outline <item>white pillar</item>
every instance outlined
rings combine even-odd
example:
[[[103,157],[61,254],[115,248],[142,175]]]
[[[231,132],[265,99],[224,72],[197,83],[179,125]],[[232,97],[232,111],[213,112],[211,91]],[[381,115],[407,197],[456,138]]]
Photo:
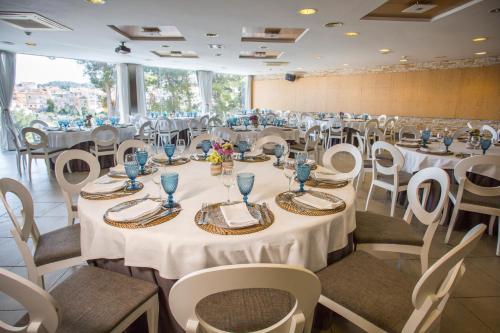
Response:
[[[243,108],[247,110],[251,110],[252,108],[252,97],[253,81],[253,77],[252,75],[248,75],[246,78],[246,86],[245,93],[244,104]]]
[[[144,79],[144,70],[142,65],[137,65],[136,68],[136,81],[137,103],[137,111],[140,116],[146,116],[147,112],[146,105],[145,84]]]
[[[120,115],[120,122],[124,123],[128,123],[130,118],[130,112],[129,114],[130,106],[130,98],[129,93],[130,91],[128,75],[128,68],[127,64],[117,64],[117,79],[118,107]]]

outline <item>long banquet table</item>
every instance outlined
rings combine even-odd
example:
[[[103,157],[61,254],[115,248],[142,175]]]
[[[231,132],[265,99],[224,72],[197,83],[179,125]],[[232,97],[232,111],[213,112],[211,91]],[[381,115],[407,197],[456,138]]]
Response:
[[[212,129],[212,133],[217,136],[223,139],[236,143],[241,140],[245,140],[250,139],[256,141],[262,137],[262,132],[264,128],[260,125],[257,129],[250,125],[246,130],[245,126],[238,126],[231,129],[226,127],[226,131],[221,130],[224,127],[215,127]],[[301,132],[298,128],[290,128],[269,126],[266,128],[272,128],[276,130],[278,135],[287,141],[294,141],[298,142],[300,140]]]
[[[103,215],[107,209],[121,202],[141,197],[147,192],[158,198],[160,187],[151,180],[156,175],[139,178],[144,184],[143,190],[131,196],[119,199],[96,201],[79,198],[78,203],[81,227],[81,242],[82,254],[85,258],[102,267],[156,282],[160,287],[160,332],[182,331],[168,312],[168,294],[174,282],[182,276],[201,269],[222,265],[248,263],[279,263],[303,266],[313,271],[321,270],[331,261],[348,253],[352,245],[352,233],[355,228],[355,190],[351,184],[339,189],[323,190],[342,198],[346,203],[346,209],[333,215],[321,216],[305,216],[293,214],[278,207],[274,200],[277,194],[287,190],[288,182],[280,170],[273,166],[271,161],[256,163],[235,162],[236,172],[252,172],[256,175],[254,188],[248,199],[253,202],[267,202],[275,216],[275,222],[268,228],[256,233],[244,235],[219,235],[209,233],[199,228],[193,220],[203,201],[210,203],[226,201],[227,193],[219,178],[210,176],[209,163],[194,160],[184,165],[164,168],[159,172],[174,171],[179,172],[179,185],[174,197],[182,206],[182,212],[174,219],[156,226],[142,229],[122,229],[106,224],[103,220]],[[235,185],[231,191],[231,200],[242,200]]]
[[[81,130],[75,129],[70,131],[56,130],[47,130],[44,132],[48,135],[49,147],[54,148],[70,148],[81,143],[92,141],[91,136],[92,129],[82,128]],[[126,127],[117,127],[119,139],[118,142],[133,138],[137,130],[134,126],[128,126]]]

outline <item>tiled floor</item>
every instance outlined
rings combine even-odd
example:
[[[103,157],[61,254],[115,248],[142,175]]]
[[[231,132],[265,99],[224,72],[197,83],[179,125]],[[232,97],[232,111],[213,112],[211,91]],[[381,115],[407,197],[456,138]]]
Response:
[[[464,332],[500,332],[500,257],[495,257],[496,236],[492,237],[485,235],[478,246],[466,260],[466,273],[448,304],[441,322],[441,332],[459,333]],[[66,225],[66,210],[61,193],[53,175],[48,176],[44,163],[40,161],[33,168],[33,180],[30,184],[27,177],[23,176],[21,180],[29,189],[34,199],[36,220],[42,234],[43,233]],[[26,271],[20,254],[10,234],[11,223],[7,215],[4,207],[0,204],[0,266],[26,277]],[[13,324],[23,313],[22,306],[13,301],[5,295],[0,292],[0,319]],[[19,179],[15,165],[15,156],[13,152],[0,153],[0,178],[7,177]],[[434,261],[452,247],[443,243],[446,229],[440,227],[435,237],[430,256]],[[388,196],[381,190],[376,191],[370,206],[370,211],[389,214]],[[404,256],[401,265],[401,270],[417,281],[419,273],[419,261],[409,256]],[[46,284],[49,289],[72,273],[70,269],[49,274],[46,278]],[[335,332],[362,332],[357,328],[339,317],[334,327]],[[369,176],[358,193],[357,209],[363,209],[369,184]],[[463,235],[465,231],[457,231],[453,233],[452,244],[457,244]],[[396,266],[397,259],[383,258],[387,265]],[[403,209],[399,206],[396,212],[397,216],[403,216]],[[80,176],[75,173],[74,177]]]

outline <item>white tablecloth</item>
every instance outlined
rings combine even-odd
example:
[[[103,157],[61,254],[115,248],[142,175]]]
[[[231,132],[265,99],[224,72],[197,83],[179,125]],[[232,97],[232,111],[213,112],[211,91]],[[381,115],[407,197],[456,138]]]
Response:
[[[186,117],[184,118],[168,118],[172,121],[173,125],[173,126],[172,130],[176,130],[181,131],[185,130],[189,128],[189,122],[192,120],[199,120],[202,118],[191,118]],[[150,119],[152,123],[153,129],[156,125],[156,123],[158,119]]]
[[[248,131],[245,131],[245,126],[238,126],[231,130],[231,135],[228,137],[227,133],[222,132],[220,127],[213,128],[212,131],[213,134],[225,140],[229,140],[236,143],[242,140],[251,139],[255,141],[262,137],[262,133],[263,127],[255,128],[252,126],[248,126]],[[299,141],[300,137],[300,129],[284,128],[278,127],[268,126],[279,130],[279,136],[286,140]]]
[[[87,129],[85,128],[81,130],[71,131],[44,131],[48,135],[49,147],[54,148],[70,148],[78,144],[83,142],[92,141],[91,137],[91,133],[92,129]],[[117,128],[119,133],[119,142],[129,139],[133,139],[136,133],[136,129],[133,125],[125,128]]]
[[[343,212],[326,216],[302,216],[285,211],[278,207],[274,200],[277,194],[286,190],[289,183],[280,170],[272,166],[273,160],[260,163],[247,163],[235,162],[236,172],[252,172],[256,174],[254,188],[248,199],[253,202],[267,202],[275,216],[275,223],[265,230],[247,235],[228,236],[211,234],[199,228],[193,220],[203,201],[211,203],[225,201],[227,197],[226,190],[220,181],[220,177],[210,177],[209,163],[193,161],[181,166],[169,167],[168,170],[179,172],[179,186],[173,198],[182,204],[183,210],[175,219],[153,227],[141,229],[124,229],[111,226],[102,221],[106,209],[124,201],[141,197],[146,193],[158,196],[159,186],[151,181],[152,175],[141,179],[146,186],[142,191],[126,198],[101,201],[91,201],[79,198],[78,205],[81,227],[81,243],[82,255],[88,259],[104,258],[111,259],[123,258],[127,266],[155,268],[164,279],[177,279],[187,274],[201,269],[222,265],[248,263],[277,263],[301,265],[315,272],[327,266],[327,253],[341,249],[348,245],[348,234],[355,230],[355,192],[351,184],[341,189],[323,190],[336,195],[346,201],[347,207]],[[231,200],[242,200],[236,185],[231,191]]]
[[[415,151],[417,149],[403,147],[396,145],[396,146],[402,153],[405,159],[405,164],[402,170],[411,173],[413,173],[425,168],[433,166],[439,167],[445,169],[453,169],[461,159],[453,155],[445,156],[427,154]],[[478,174],[499,180],[500,180],[500,169],[495,166],[482,165],[476,167],[471,171]],[[482,154],[482,150],[478,150],[468,149],[465,143],[459,142],[454,142],[449,149],[455,153]],[[488,155],[496,155],[500,159],[500,147],[496,146],[491,146],[487,152]],[[443,143],[431,143],[428,147],[435,149],[444,148]]]

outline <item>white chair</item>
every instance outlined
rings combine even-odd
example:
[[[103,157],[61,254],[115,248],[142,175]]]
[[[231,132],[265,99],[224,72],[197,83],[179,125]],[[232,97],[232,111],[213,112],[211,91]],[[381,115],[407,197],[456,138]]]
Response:
[[[35,333],[78,332],[103,332],[119,333],[123,331],[138,318],[143,314],[147,313],[148,333],[156,333],[158,324],[158,307],[157,286],[151,283],[95,267],[82,267],[48,293],[37,285],[5,269],[0,269],[0,290],[19,302],[28,312],[14,327],[0,321],[1,332],[31,332]]]
[[[238,138],[238,134],[236,132],[229,128],[225,127],[216,127],[212,129],[211,134],[217,136],[226,141],[228,141],[234,144],[237,143]]]
[[[201,117],[199,121],[201,126],[201,130],[202,132],[206,132],[208,131],[209,115],[205,115]]]
[[[421,135],[421,134],[417,127],[412,125],[408,125],[400,128],[399,135],[399,140],[401,140],[406,137],[407,138],[409,138],[420,139]]]
[[[25,146],[21,143],[19,136],[17,132],[17,129],[9,127],[7,127],[9,135],[10,135],[11,139],[14,144],[16,151],[16,164],[19,176],[21,177],[22,175],[22,168],[27,169],[26,162],[27,150]]]
[[[345,318],[365,331],[372,333],[402,332],[407,333],[438,332],[442,314],[451,295],[457,283],[465,272],[464,258],[475,248],[485,230],[485,225],[478,225],[469,231],[460,243],[439,259],[421,276],[416,285],[404,274],[388,266],[382,261],[362,251],[357,251],[336,263],[317,273],[322,286],[322,293],[319,303]]]
[[[384,127],[386,122],[387,116],[384,114],[380,115],[377,118],[378,125],[383,127],[383,125]]]
[[[72,149],[64,152],[56,158],[55,171],[56,179],[63,193],[63,195],[66,205],[68,217],[68,225],[74,224],[75,219],[78,218],[78,210],[77,206],[73,201],[73,196],[77,197],[85,185],[97,179],[100,174],[100,165],[98,159],[93,155],[85,151],[77,149]],[[89,167],[89,172],[86,178],[78,183],[68,182],[64,175],[64,166],[71,162],[73,160],[83,160]]]
[[[401,171],[404,165],[404,157],[398,149],[389,143],[382,141],[376,141],[371,147],[372,171],[372,182],[367,196],[365,210],[368,210],[369,203],[375,187],[379,187],[391,192],[392,193],[391,202],[390,216],[393,217],[398,193],[406,190],[411,177],[411,174]],[[383,166],[377,158],[377,153],[378,149],[387,151],[392,156],[392,166]]]
[[[157,137],[157,141],[156,143],[157,147],[163,146],[163,143],[167,141],[166,140],[167,138],[169,143],[172,143],[172,140],[178,136],[179,132],[178,130],[174,128],[174,126],[173,122],[169,119],[158,119],[155,126],[156,133]]]
[[[361,153],[357,147],[353,145],[346,143],[342,143],[333,146],[326,150],[323,156],[322,162],[323,166],[335,173],[335,174],[339,174],[340,178],[352,179],[354,185],[357,189],[357,182],[354,181],[359,175],[363,167],[363,158]],[[332,162],[335,155],[342,152],[351,154],[354,158],[355,164],[352,170],[348,172],[341,172],[337,170],[334,166]]]
[[[396,119],[392,117],[389,117],[385,122],[383,128],[384,135],[386,140],[390,138],[393,142],[395,139],[395,135]]]
[[[155,134],[156,134],[154,129],[152,126],[152,122],[148,120],[148,121],[145,122],[140,126],[139,133],[133,137],[137,140],[141,140],[147,143],[148,145],[155,141]]]
[[[255,151],[263,151],[266,153],[270,154],[274,154],[274,146],[278,144],[282,145],[284,148],[283,156],[287,156],[287,155],[289,151],[288,143],[281,137],[276,135],[266,135],[266,136],[259,138],[255,144]]]
[[[129,139],[122,142],[119,146],[116,154],[116,158],[117,164],[119,164],[123,165],[124,163],[124,156],[127,150],[132,149],[136,150],[137,149],[146,149],[147,145],[144,141],[136,140]]]
[[[454,169],[454,176],[458,184],[452,184],[451,189],[449,192],[449,197],[454,206],[453,212],[449,224],[445,239],[445,243],[449,243],[450,237],[456,223],[458,214],[460,210],[490,215],[489,230],[489,234],[492,235],[495,221],[500,214],[500,186],[492,187],[486,187],[474,184],[467,177],[467,172],[476,167],[483,165],[500,167],[500,157],[492,155],[477,155],[462,160],[457,163]],[[497,245],[496,256],[500,255],[500,232],[499,235]],[[500,222],[498,227],[500,231]]]
[[[429,251],[431,243],[442,216],[450,185],[449,176],[444,170],[436,167],[430,167],[419,171],[410,179],[407,190],[409,205],[403,219],[390,217],[369,212],[356,211],[356,229],[354,233],[354,241],[356,245],[356,249],[370,251],[380,251],[412,254],[420,257],[422,275],[427,270]],[[440,199],[432,212],[427,212],[425,208],[429,191],[429,181],[434,181],[440,185]],[[423,238],[415,226],[418,222],[427,226]],[[424,192],[420,201],[420,191],[423,187]],[[414,214],[417,222],[411,222]]]
[[[29,127],[32,127],[42,129],[49,127],[49,125],[45,122],[41,120],[37,119],[34,120],[29,123]]]
[[[290,152],[296,153],[299,152],[306,152],[309,156],[309,153],[313,152],[314,156],[316,162],[319,162],[319,148],[321,145],[321,131],[320,126],[313,126],[307,130],[304,137],[304,141],[290,145]]]
[[[178,323],[187,333],[204,332],[244,332],[257,331],[262,333],[267,332],[311,332],[314,309],[318,300],[321,288],[318,278],[311,272],[301,267],[273,264],[248,264],[223,266],[202,270],[188,275],[180,279],[171,289],[169,299],[170,310]],[[259,308],[261,303],[244,300],[255,300],[262,297],[269,304],[283,303],[288,305],[281,314],[270,315],[268,310]],[[216,310],[221,307],[232,308],[228,313]],[[241,297],[232,307],[231,299],[239,297]],[[231,319],[229,323],[222,323],[228,315]],[[222,295],[229,295],[228,299],[220,296]],[[259,321],[268,321],[267,325]],[[210,312],[215,313],[211,317]],[[225,302],[220,301],[225,298]]]
[[[498,134],[496,130],[492,127],[489,125],[483,125],[481,128],[481,132],[489,132],[491,134],[492,140],[494,140],[496,143],[498,140]]]
[[[328,136],[326,142],[326,147],[327,149],[331,147],[332,145],[332,141],[334,140],[338,140],[341,144],[345,142],[347,138],[346,137],[344,131],[343,121],[339,119],[337,120],[336,118],[336,120],[332,122],[328,128]]]
[[[91,138],[94,144],[90,149],[91,153],[98,158],[100,156],[113,155],[114,162],[116,166],[116,159],[115,159],[118,143],[119,138],[119,134],[118,129],[112,126],[108,125],[104,125],[96,128],[91,132]]]
[[[202,126],[201,122],[195,119],[193,119],[189,121],[188,126],[188,140],[190,143],[193,139],[202,134]]]
[[[267,127],[263,129],[262,130],[260,133],[260,137],[271,136],[269,135],[277,136],[281,136],[281,131],[279,128],[273,127]]]
[[[213,128],[218,127],[219,127],[223,126],[223,122],[218,117],[214,116],[209,119],[207,125],[207,132],[211,132]]]
[[[351,137],[353,142],[355,137],[358,144],[358,148],[363,156],[363,167],[361,171],[361,175],[358,177],[357,188],[359,187],[360,183],[365,181],[366,173],[373,172],[372,153],[372,141],[386,141],[382,131],[377,128],[371,127],[365,131],[364,137],[357,132]]]
[[[34,219],[34,210],[33,201],[30,192],[22,184],[15,180],[8,178],[0,179],[0,197],[6,209],[14,227],[11,232],[18,248],[20,251],[27,269],[28,279],[42,287],[44,286],[43,277],[47,273],[80,264],[85,260],[81,257],[80,242],[80,225],[77,224],[65,227],[40,235],[38,228]],[[20,200],[22,208],[22,224],[19,222],[13,209],[7,200],[7,193],[15,195]],[[30,236],[33,244],[32,246],[28,243]]]
[[[466,127],[464,127],[456,130],[453,135],[453,139],[456,140],[461,137],[468,136],[468,132],[470,131],[470,128]]]
[[[189,146],[188,153],[192,154],[197,152],[197,147],[201,142],[205,140],[214,141],[223,141],[223,139],[212,134],[208,133],[203,133],[192,140]]]
[[[41,130],[36,128],[30,127],[26,127],[22,129],[22,137],[25,143],[28,157],[28,170],[29,180],[31,181],[32,178],[31,173],[32,159],[44,159],[47,169],[47,171],[50,175],[50,159],[57,156],[66,149],[62,148],[49,148],[48,139],[47,135]]]

